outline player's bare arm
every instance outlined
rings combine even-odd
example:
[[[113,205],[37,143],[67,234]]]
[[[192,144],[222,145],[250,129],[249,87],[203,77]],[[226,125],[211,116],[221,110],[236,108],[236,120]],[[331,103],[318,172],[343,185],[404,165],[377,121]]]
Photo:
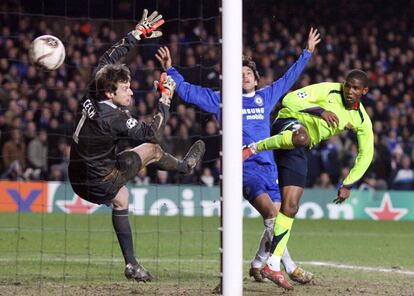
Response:
[[[309,52],[313,53],[315,49],[317,44],[319,44],[321,40],[320,38],[320,34],[316,28],[311,27],[308,38],[307,48],[306,48]]]
[[[159,48],[155,56],[160,63],[162,67],[165,71],[172,66],[172,60],[169,49],[167,49],[169,48],[164,46]]]

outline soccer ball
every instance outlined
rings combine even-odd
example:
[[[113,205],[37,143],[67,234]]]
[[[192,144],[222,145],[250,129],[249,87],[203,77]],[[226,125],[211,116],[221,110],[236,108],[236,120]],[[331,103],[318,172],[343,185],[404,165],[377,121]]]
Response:
[[[65,49],[61,41],[57,37],[50,35],[43,35],[36,38],[32,43],[29,51],[29,55],[32,63],[36,66],[48,71],[54,70],[61,66],[65,58]]]

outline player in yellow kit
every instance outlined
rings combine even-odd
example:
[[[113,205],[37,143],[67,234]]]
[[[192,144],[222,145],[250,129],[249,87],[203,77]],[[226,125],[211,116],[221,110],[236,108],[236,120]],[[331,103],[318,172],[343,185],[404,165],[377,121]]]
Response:
[[[298,210],[300,199],[305,187],[307,171],[307,159],[304,150],[311,148],[318,143],[346,130],[351,130],[356,133],[358,144],[358,154],[355,164],[339,189],[335,203],[341,203],[349,197],[352,185],[361,178],[368,168],[372,160],[374,151],[374,140],[371,120],[360,101],[361,97],[368,93],[368,78],[365,72],[358,70],[352,70],[347,75],[344,83],[325,82],[308,86],[289,93],[285,97],[282,102],[282,107],[272,126],[272,137],[251,144],[243,150],[243,160],[252,155],[267,150],[275,150],[275,157],[279,173],[279,184],[282,194],[282,206],[275,223],[275,234],[272,245],[274,251],[272,256],[262,271],[263,276],[272,280],[276,271],[280,271],[280,258],[286,246],[294,218]]]

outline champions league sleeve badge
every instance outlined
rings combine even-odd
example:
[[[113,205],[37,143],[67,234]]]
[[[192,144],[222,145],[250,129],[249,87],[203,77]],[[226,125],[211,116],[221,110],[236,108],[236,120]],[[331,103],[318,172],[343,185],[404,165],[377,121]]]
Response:
[[[302,91],[297,92],[297,96],[302,99],[304,99],[308,96],[307,92],[302,90]]]
[[[134,118],[130,118],[126,121],[126,125],[128,129],[131,129],[132,128],[138,124],[138,121]]]

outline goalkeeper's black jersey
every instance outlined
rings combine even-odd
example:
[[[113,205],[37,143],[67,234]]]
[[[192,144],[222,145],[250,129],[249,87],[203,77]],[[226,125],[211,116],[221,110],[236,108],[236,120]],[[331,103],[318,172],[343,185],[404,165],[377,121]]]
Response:
[[[126,137],[139,140],[151,140],[154,136],[154,131],[151,125],[141,122],[130,116],[128,112],[120,109],[108,101],[97,102],[95,106],[87,99],[83,104],[82,114],[78,121],[73,137],[71,148],[71,169],[77,168],[77,175],[81,179],[93,179],[106,176],[111,172],[115,165],[116,159],[116,147],[119,140]]]
[[[137,140],[152,141],[158,136],[160,129],[164,126],[168,116],[168,107],[160,103],[158,108],[161,115],[148,124],[137,120],[130,116],[129,112],[118,107],[109,101],[98,101],[95,97],[95,78],[89,85],[89,91],[83,98],[74,133],[71,147],[70,164],[71,175],[78,181],[94,180],[107,176],[114,168],[116,161],[116,147],[119,140],[126,137]],[[124,38],[108,50],[101,58],[95,73],[104,65],[116,63],[119,59],[127,53],[130,48],[136,44],[136,39],[129,33],[128,36]]]

